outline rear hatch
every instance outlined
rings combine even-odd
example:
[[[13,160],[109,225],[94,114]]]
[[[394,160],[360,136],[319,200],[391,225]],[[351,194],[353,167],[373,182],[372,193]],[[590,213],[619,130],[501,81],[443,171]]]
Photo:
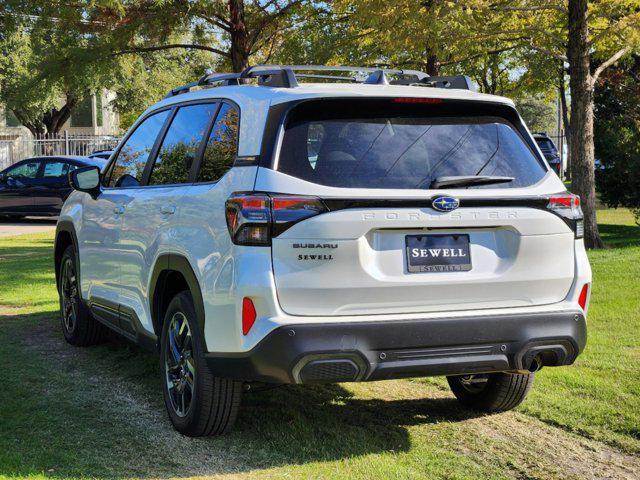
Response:
[[[288,314],[328,316],[407,313],[515,307],[549,304],[564,300],[574,280],[574,232],[567,221],[548,209],[549,196],[541,192],[555,193],[562,190],[536,153],[531,138],[512,107],[471,102],[420,102],[397,98],[366,102],[361,100],[321,100],[302,103],[289,111],[272,166],[259,169],[255,191],[269,192],[272,199],[287,193],[300,201],[271,202],[273,208],[317,209],[293,222],[284,221],[273,231],[272,248],[274,277],[280,306]],[[488,177],[487,184],[475,185],[467,177]],[[281,214],[273,210],[274,219]]]

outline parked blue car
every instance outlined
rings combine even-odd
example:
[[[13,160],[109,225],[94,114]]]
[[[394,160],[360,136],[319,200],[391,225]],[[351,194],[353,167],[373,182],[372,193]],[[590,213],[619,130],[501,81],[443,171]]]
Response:
[[[101,169],[106,164],[106,160],[99,158],[93,158],[65,156],[39,157],[26,159],[15,164],[0,172],[0,217],[16,219],[28,216],[57,216],[64,202],[71,191],[68,181],[68,173],[77,168],[85,166],[97,166]]]

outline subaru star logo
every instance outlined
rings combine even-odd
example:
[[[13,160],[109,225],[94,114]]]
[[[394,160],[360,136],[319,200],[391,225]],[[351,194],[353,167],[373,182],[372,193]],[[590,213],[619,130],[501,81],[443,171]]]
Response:
[[[455,210],[459,207],[459,200],[455,198],[446,196],[436,197],[432,202],[432,207],[436,210],[443,212],[447,212]]]

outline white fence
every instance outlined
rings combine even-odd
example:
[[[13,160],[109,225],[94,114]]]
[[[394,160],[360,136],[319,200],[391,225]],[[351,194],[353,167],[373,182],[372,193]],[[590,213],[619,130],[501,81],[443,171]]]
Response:
[[[0,165],[6,166],[26,158],[38,156],[67,155],[80,156],[86,156],[98,150],[111,150],[118,144],[120,137],[105,135],[71,134],[66,131],[57,135],[48,135],[26,136],[20,137],[12,141],[0,141]]]
[[[120,137],[111,136],[75,134],[70,134],[66,131],[58,135],[48,135],[36,136],[35,138],[21,140],[26,144],[22,150],[29,152],[28,156],[61,155],[67,155],[86,156],[98,150],[109,150],[115,148],[120,138]]]
[[[13,163],[14,163],[13,156],[14,158],[13,151],[13,142],[11,141],[0,140],[0,170],[3,170]]]

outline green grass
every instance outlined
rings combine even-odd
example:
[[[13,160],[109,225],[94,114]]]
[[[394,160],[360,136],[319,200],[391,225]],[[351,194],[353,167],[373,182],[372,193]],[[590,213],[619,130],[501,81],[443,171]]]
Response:
[[[173,432],[164,414],[155,357],[117,339],[93,348],[77,349],[65,344],[59,332],[51,253],[52,233],[0,239],[0,357],[4,365],[0,395],[0,478],[142,478],[202,476],[280,478],[575,478],[590,476],[633,477],[640,469],[640,333],[640,230],[627,210],[603,210],[598,213],[604,238],[612,248],[588,253],[594,273],[587,349],[572,368],[543,368],[527,401],[513,413],[476,417],[458,406],[439,378],[311,387],[289,387],[246,395],[235,431],[224,438],[188,439]]]
[[[540,376],[529,400],[523,407],[523,411],[544,420],[620,446],[635,452],[640,451],[640,228],[634,224],[633,217],[628,210],[599,210],[598,215],[601,232],[606,243],[617,248],[588,252],[594,277],[588,321],[588,346],[572,368],[547,369]]]

